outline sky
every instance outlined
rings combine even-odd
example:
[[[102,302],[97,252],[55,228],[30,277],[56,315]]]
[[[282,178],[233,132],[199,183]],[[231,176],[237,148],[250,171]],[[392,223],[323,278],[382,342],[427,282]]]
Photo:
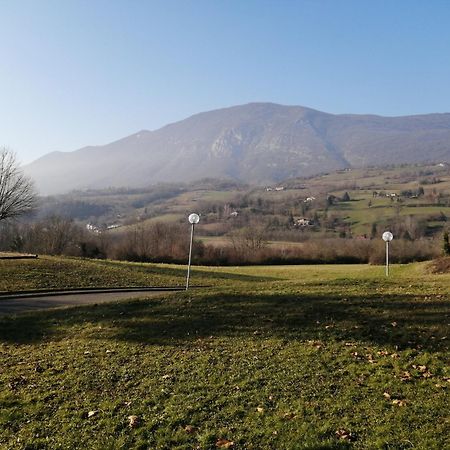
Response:
[[[256,101],[305,106],[332,113],[369,113],[392,116],[450,111],[450,2],[446,0],[296,0],[53,0],[0,0],[0,148],[5,146],[16,152],[20,162],[27,163],[51,151],[72,151],[87,145],[102,145],[144,129],[152,130],[203,111]]]

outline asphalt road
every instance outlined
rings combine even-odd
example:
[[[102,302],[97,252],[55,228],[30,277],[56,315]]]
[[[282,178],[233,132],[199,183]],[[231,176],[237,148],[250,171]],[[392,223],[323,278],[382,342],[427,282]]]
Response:
[[[147,291],[119,292],[87,293],[78,293],[59,295],[47,295],[28,297],[7,298],[3,299],[0,296],[0,315],[15,314],[23,312],[51,308],[72,306],[101,303],[143,297],[153,297],[168,292],[164,290],[158,291]]]

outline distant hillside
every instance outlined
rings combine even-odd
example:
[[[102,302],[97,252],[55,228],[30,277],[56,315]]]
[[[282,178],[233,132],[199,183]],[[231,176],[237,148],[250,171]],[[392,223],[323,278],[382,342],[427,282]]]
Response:
[[[334,115],[299,106],[285,106],[268,103],[255,103],[202,113],[152,132],[145,130],[104,146],[88,147],[72,152],[52,152],[26,166],[25,170],[36,182],[42,194],[63,193],[74,189],[120,187],[141,187],[160,182],[185,182],[207,177],[229,178],[248,183],[270,183],[293,177],[301,177],[348,167],[434,161],[450,161],[450,113],[397,117],[385,117],[370,115]]]

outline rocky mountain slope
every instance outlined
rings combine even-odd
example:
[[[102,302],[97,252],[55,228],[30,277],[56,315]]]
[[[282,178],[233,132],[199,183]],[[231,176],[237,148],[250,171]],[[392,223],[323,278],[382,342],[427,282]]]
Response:
[[[334,115],[299,106],[285,106],[268,103],[253,103],[198,114],[155,131],[142,131],[107,145],[83,148],[73,152],[52,152],[24,167],[25,171],[35,180],[41,194],[63,193],[74,189],[118,187],[141,187],[159,182],[190,181],[206,177],[230,178],[249,183],[273,183],[290,177],[305,176],[347,167],[450,160],[450,113],[397,117],[384,117],[372,115]]]

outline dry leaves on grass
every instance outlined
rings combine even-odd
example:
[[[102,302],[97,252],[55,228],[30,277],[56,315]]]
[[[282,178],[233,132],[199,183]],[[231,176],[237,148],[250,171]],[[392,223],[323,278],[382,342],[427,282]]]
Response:
[[[413,365],[412,367],[418,371],[423,378],[429,378],[433,377],[433,375],[429,370],[427,366],[423,365]]]
[[[188,434],[193,434],[197,432],[198,430],[199,429],[191,425],[186,425],[184,429],[184,431]]]
[[[392,404],[398,406],[404,406],[406,405],[406,401],[402,399],[396,398],[392,398],[391,394],[387,393],[389,392],[384,392],[383,395],[387,400],[391,400]]]
[[[349,431],[344,429],[340,429],[336,430],[335,434],[338,439],[348,441],[354,441],[355,439],[355,435]]]
[[[139,417],[135,415],[130,415],[129,417],[128,415],[129,427],[132,428],[136,428],[140,425],[141,421]]]
[[[219,448],[226,448],[224,449],[233,448],[234,446],[234,442],[227,439],[221,438],[216,441],[216,447]]]
[[[400,376],[400,380],[403,381],[410,381],[412,378],[411,374],[407,371],[404,371],[402,375]]]

